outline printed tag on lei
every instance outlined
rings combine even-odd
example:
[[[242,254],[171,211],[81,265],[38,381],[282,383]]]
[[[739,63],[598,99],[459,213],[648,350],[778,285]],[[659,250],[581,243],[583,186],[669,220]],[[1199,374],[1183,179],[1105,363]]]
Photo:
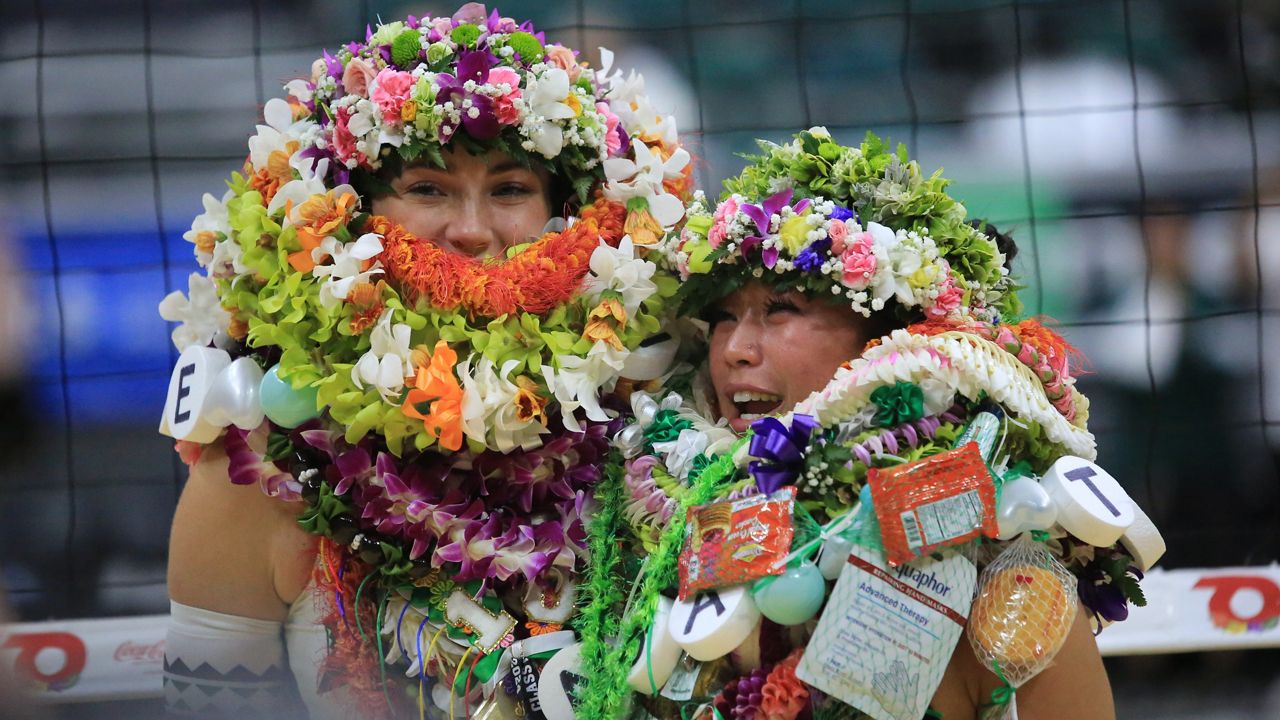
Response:
[[[879,552],[855,546],[836,584],[797,670],[797,677],[878,720],[918,720],[923,717],[964,628],[976,584],[976,567],[964,556],[947,551],[940,560],[929,556],[892,569]]]
[[[780,573],[783,568],[774,566],[789,552],[794,531],[792,517],[795,487],[787,486],[767,496],[760,494],[733,501],[724,501],[688,508],[684,547],[679,559],[679,599],[686,600],[700,590],[721,588]]]

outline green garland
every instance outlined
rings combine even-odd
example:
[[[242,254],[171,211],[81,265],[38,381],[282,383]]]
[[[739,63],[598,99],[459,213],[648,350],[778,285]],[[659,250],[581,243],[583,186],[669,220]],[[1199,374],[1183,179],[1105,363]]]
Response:
[[[749,435],[738,440],[729,452],[720,457],[695,478],[689,492],[682,497],[654,552],[650,555],[632,611],[625,617],[620,617],[621,584],[613,577],[622,555],[613,539],[618,525],[618,510],[603,511],[589,527],[589,543],[592,553],[585,586],[589,599],[580,624],[584,680],[576,693],[581,702],[574,712],[582,720],[611,720],[619,717],[630,692],[626,679],[643,634],[653,620],[661,592],[676,583],[678,550],[682,547],[688,508],[711,501],[737,471],[734,456],[749,439]],[[621,497],[620,475],[613,473],[600,490],[617,500]],[[606,640],[609,636],[618,639],[612,647]]]

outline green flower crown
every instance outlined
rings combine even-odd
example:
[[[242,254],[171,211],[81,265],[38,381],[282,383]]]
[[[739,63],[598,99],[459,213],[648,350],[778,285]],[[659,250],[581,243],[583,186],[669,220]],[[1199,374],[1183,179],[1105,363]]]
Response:
[[[895,151],[871,132],[858,147],[839,145],[824,128],[814,127],[782,145],[759,141],[763,154],[746,158],[751,162],[737,177],[725,181],[723,199],[712,211],[700,195],[688,208],[686,224],[679,234],[669,234],[662,245],[667,266],[681,274],[684,311],[696,313],[756,277],[779,287],[844,298],[864,316],[891,306],[906,314],[921,312],[929,318],[971,318],[989,322],[1018,315],[1021,308],[997,241],[968,223],[964,206],[945,192],[949,182],[938,173],[926,177],[900,144]]]

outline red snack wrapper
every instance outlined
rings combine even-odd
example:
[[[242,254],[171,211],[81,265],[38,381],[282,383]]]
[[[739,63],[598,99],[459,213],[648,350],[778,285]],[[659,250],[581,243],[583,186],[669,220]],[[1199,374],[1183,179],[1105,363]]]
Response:
[[[795,488],[787,485],[768,496],[760,494],[734,501],[723,501],[689,508],[683,549],[679,561],[679,598],[684,601],[700,590],[726,587],[781,573],[785,568],[779,562],[789,554],[794,531],[792,517]]]
[[[889,468],[871,468],[868,474],[874,509],[880,524],[887,561],[894,566],[900,565],[940,547],[965,543],[981,535],[995,537],[998,532],[995,516],[995,486],[976,443],[968,443],[961,447],[917,461]]]

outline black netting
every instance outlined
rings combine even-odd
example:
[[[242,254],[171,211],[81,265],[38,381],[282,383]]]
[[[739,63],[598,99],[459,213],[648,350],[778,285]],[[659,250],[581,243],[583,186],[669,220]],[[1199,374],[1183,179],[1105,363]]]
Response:
[[[615,50],[619,64],[646,70],[652,95],[675,111],[697,157],[699,185],[711,189],[737,168],[757,137],[775,141],[810,125],[826,125],[839,140],[855,143],[867,129],[905,143],[927,169],[944,166],[968,208],[1017,238],[1028,313],[1050,315],[1093,364],[1080,386],[1091,398],[1102,463],[1125,485],[1167,535],[1169,567],[1269,563],[1280,559],[1279,386],[1273,359],[1280,347],[1280,16],[1274,3],[1185,0],[861,0],[853,4],[800,1],[511,2],[501,8],[596,56],[599,44]],[[19,614],[28,618],[102,616],[163,611],[166,531],[183,475],[170,443],[155,431],[174,351],[154,306],[197,268],[182,235],[208,193],[239,165],[261,107],[288,79],[306,74],[317,51],[362,33],[366,22],[453,8],[364,0],[194,0],[190,2],[29,0],[0,5],[0,273],[0,399],[7,415],[0,433],[0,542],[4,542],[3,581]]]

